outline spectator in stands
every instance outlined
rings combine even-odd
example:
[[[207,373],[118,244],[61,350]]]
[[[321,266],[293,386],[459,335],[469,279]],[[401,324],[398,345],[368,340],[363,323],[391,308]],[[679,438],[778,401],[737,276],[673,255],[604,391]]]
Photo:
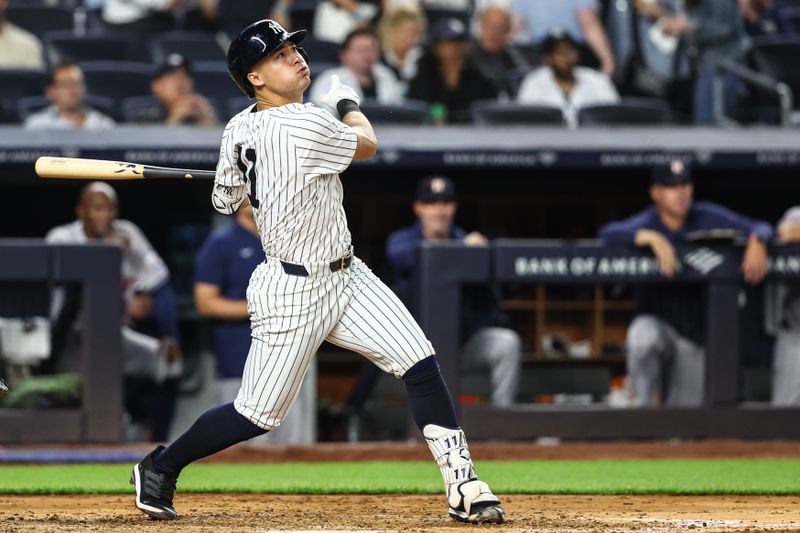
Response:
[[[119,34],[123,33],[143,38],[154,34],[172,30],[176,27],[174,13],[185,0],[105,0],[102,10],[102,19],[110,32]]]
[[[70,62],[62,62],[51,69],[48,83],[45,94],[52,105],[27,117],[24,123],[24,127],[31,129],[106,129],[114,127],[115,123],[112,119],[101,113],[86,106],[86,90],[82,71],[77,64]]]
[[[586,67],[578,66],[578,52],[576,44],[570,35],[566,33],[550,35],[542,44],[543,66],[526,75],[522,82],[517,95],[517,101],[522,104],[531,104],[557,107],[561,109],[568,124],[572,127],[577,126],[577,113],[580,107],[618,102],[619,97],[613,83],[605,74]]]
[[[255,21],[267,18],[274,20],[286,28],[291,28],[292,24],[291,17],[291,10],[294,0],[207,0],[206,12],[217,20],[220,28],[230,39],[234,38],[242,29]]]
[[[392,69],[396,76],[406,85],[415,76],[417,69],[417,63],[423,52],[421,42],[424,35],[426,23],[424,15],[419,8],[405,7],[398,7],[385,12],[379,24],[379,31],[382,53],[381,60],[383,64]]]
[[[123,366],[125,407],[136,424],[149,423],[150,434],[145,436],[157,441],[166,440],[174,411],[178,380],[182,372],[175,299],[169,278],[169,271],[140,229],[132,222],[118,218],[118,205],[116,191],[105,182],[92,182],[83,189],[76,207],[77,221],[53,228],[44,239],[49,243],[86,245],[95,242],[115,244],[122,248],[122,294],[125,305],[122,332]],[[74,325],[78,307],[67,289],[54,295],[54,307],[56,338],[67,338]],[[63,339],[54,344],[61,345]]]
[[[638,286],[636,297],[636,316],[627,331],[627,370],[632,392],[632,404],[638,407],[661,405],[678,406],[700,406],[704,396],[705,356],[705,309],[703,292],[694,285],[669,284],[659,285]],[[654,205],[624,220],[610,223],[600,229],[599,236],[608,243],[649,247],[655,256],[662,274],[667,277],[673,277],[681,263],[674,246],[689,239],[692,233],[716,230],[731,230],[748,238],[743,257],[742,270],[746,282],[755,285],[761,282],[767,271],[766,242],[773,236],[773,229],[768,223],[750,219],[719,205],[708,202],[693,202],[693,184],[689,169],[679,160],[673,160],[668,166],[654,168],[650,193]]]
[[[511,0],[511,10],[522,19],[522,24],[529,43],[537,46],[552,33],[557,31],[568,33],[575,42],[588,45],[600,64],[600,69],[609,77],[613,75],[615,67],[615,60],[599,14],[599,5],[597,0],[560,0],[556,2],[549,0]]]
[[[317,39],[338,43],[342,43],[349,33],[356,29],[370,28],[373,22],[379,19],[382,5],[384,0],[319,0],[315,12],[312,33]]]
[[[403,88],[399,81],[391,70],[379,62],[379,42],[377,34],[369,28],[352,30],[341,44],[340,58],[341,66],[326,70],[317,76],[311,89],[310,96],[311,101],[318,103],[321,95],[327,93],[330,88],[332,76],[337,75],[342,83],[353,88],[361,98],[372,98],[383,104],[391,104],[400,103],[403,99]]]
[[[491,4],[480,13],[477,38],[471,40],[468,55],[473,64],[477,66],[485,76],[493,81],[498,91],[508,94],[512,93],[508,80],[508,72],[515,68],[527,66],[527,62],[523,55],[510,43],[512,24],[511,12],[506,8],[496,4]]]
[[[0,69],[44,69],[44,61],[41,43],[33,34],[9,22],[6,18],[6,11],[10,0],[0,0]]]
[[[422,100],[431,103],[431,114],[435,124],[466,122],[470,121],[470,107],[476,101],[498,98],[498,92],[491,81],[482,74],[470,61],[467,54],[467,41],[468,35],[466,27],[460,20],[453,18],[441,18],[431,29],[432,44],[419,61],[417,75],[412,79],[407,96],[412,99]]]
[[[737,3],[729,0],[692,0],[686,2],[684,11],[669,13],[656,3],[651,9],[651,16],[657,17],[662,30],[666,35],[677,37],[686,51],[694,60],[696,79],[694,85],[693,110],[695,122],[699,124],[711,124],[713,120],[713,94],[712,85],[714,70],[719,60],[724,58],[736,60],[741,58],[744,48],[744,23],[742,14]],[[734,108],[742,96],[742,84],[734,77],[728,74],[725,78],[724,102],[726,109]]]
[[[190,62],[178,54],[170,54],[157,70],[151,85],[151,89],[156,101],[152,107],[140,110],[140,122],[163,123],[167,125],[214,125],[218,124],[216,113],[212,105],[206,97],[194,91]]]
[[[266,259],[249,202],[245,202],[237,211],[233,222],[210,235],[196,255],[194,294],[196,308],[200,315],[214,320],[214,347],[216,358],[218,400],[222,403],[231,402],[235,399],[241,385],[244,366],[250,346],[251,334],[246,292],[250,276],[257,265]],[[296,406],[283,421],[280,427],[259,439],[275,442],[300,442],[302,438],[303,395]]]
[[[776,406],[800,406],[800,285],[796,284],[781,287],[781,306],[774,352],[772,400],[772,404]],[[777,233],[781,241],[788,242],[800,242],[800,206],[795,206],[786,212],[778,224]]]

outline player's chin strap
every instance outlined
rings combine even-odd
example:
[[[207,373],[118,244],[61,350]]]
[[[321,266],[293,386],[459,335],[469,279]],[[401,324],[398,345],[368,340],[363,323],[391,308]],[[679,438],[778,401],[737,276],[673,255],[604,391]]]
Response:
[[[440,469],[444,483],[448,486],[477,478],[471,458],[464,432],[460,429],[449,429],[433,424],[427,424],[423,430],[423,434],[434,458]]]

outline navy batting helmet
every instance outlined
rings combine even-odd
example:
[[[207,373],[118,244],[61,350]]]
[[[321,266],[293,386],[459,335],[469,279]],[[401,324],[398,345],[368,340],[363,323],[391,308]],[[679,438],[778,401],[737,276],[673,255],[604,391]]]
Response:
[[[254,65],[271,54],[288,41],[299,43],[307,34],[307,30],[300,30],[290,33],[274,20],[265,19],[254,23],[242,30],[232,42],[227,53],[227,64],[230,75],[240,89],[249,97],[254,97],[254,89],[246,77]],[[305,52],[300,48],[300,53],[307,59]]]

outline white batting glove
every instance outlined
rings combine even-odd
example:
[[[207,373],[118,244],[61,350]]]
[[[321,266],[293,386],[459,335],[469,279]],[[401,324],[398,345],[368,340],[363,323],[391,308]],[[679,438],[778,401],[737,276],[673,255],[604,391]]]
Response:
[[[320,95],[319,99],[321,103],[333,109],[337,109],[338,102],[342,100],[350,100],[355,101],[356,105],[360,105],[360,99],[355,90],[351,87],[342,83],[338,75],[331,75],[331,84],[327,93]]]

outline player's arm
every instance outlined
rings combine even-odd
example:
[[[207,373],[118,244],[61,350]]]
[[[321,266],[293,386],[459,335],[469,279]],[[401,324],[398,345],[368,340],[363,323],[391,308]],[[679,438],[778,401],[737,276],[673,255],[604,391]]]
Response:
[[[339,111],[340,120],[355,132],[357,139],[357,145],[353,159],[358,160],[364,160],[373,157],[377,151],[377,139],[371,124],[365,115],[359,110],[360,99],[356,92],[350,87],[341,83],[337,75],[332,75],[329,91],[321,96],[319,101]]]
[[[243,320],[249,318],[246,300],[237,300],[224,297],[221,292],[221,288],[217,285],[204,282],[196,282],[194,286],[194,295],[196,307],[198,312],[201,316],[224,320]]]
[[[222,214],[231,215],[235,213],[246,198],[246,182],[240,167],[241,146],[235,143],[241,127],[234,116],[224,130],[212,193],[212,204],[215,209]]]
[[[357,108],[345,112],[346,114],[342,115],[341,121],[355,131],[357,136],[357,145],[354,157],[355,160],[364,160],[369,159],[375,155],[377,151],[377,140],[372,126],[367,117]]]

